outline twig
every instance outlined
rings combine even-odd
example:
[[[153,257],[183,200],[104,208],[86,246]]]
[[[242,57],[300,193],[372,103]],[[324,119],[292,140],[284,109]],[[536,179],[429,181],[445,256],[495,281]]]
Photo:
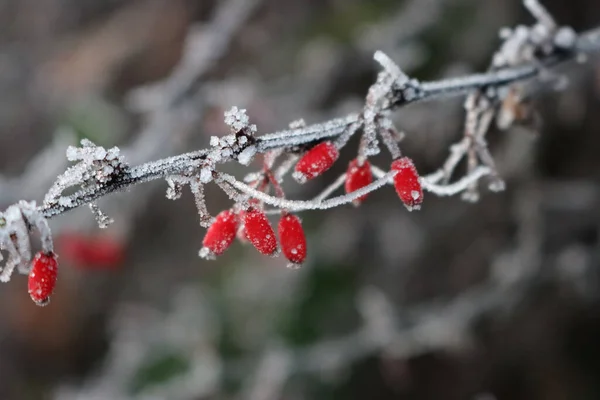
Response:
[[[395,108],[419,101],[430,101],[453,96],[460,96],[477,89],[486,88],[498,88],[537,77],[541,72],[543,67],[555,67],[561,62],[573,59],[576,55],[582,52],[588,53],[600,51],[600,27],[581,34],[577,42],[576,50],[559,55],[553,55],[539,63],[462,77],[421,83],[419,84],[420,90],[407,97],[403,90],[396,92],[392,103]],[[114,192],[124,191],[131,186],[196,169],[199,161],[205,159],[208,150],[200,150],[144,164],[132,168],[130,173],[124,175],[107,186],[93,190],[81,190],[69,196],[69,204],[64,206],[55,205],[44,207],[40,210],[46,218],[50,218],[61,214]],[[352,114],[342,118],[334,119],[324,123],[310,125],[304,128],[286,130],[260,136],[256,140],[257,153],[261,153],[278,148],[291,148],[296,146],[307,145],[326,139],[330,139],[340,136],[350,125],[358,120],[359,114]]]
[[[368,91],[361,112],[307,126],[302,122],[292,124],[289,129],[256,137],[257,127],[251,124],[245,110],[234,107],[225,112],[225,122],[231,133],[222,137],[211,137],[209,148],[135,166],[131,166],[116,147],[107,150],[83,139],[79,148],[69,147],[66,158],[76,163],[59,176],[46,195],[43,204],[30,212],[24,212],[35,204],[22,201],[10,207],[12,214],[2,213],[10,223],[0,226],[0,249],[12,250],[2,273],[7,280],[14,265],[25,266],[31,259],[30,216],[47,219],[89,203],[101,227],[110,220],[95,204],[98,199],[111,193],[126,190],[133,185],[165,178],[169,184],[167,197],[177,199],[183,185],[189,185],[195,197],[201,225],[206,226],[215,221],[204,203],[203,186],[214,180],[234,202],[232,209],[236,212],[256,207],[258,212],[267,204],[288,212],[329,209],[353,202],[363,196],[388,184],[393,178],[396,191],[409,210],[421,208],[422,188],[440,196],[462,193],[463,199],[473,201],[479,198],[478,185],[480,178],[490,175],[489,190],[502,190],[504,186],[487,145],[486,135],[500,110],[511,109],[505,104],[508,100],[520,107],[522,97],[510,97],[510,93],[519,92],[525,81],[549,76],[548,71],[561,63],[588,53],[600,51],[600,27],[577,36],[571,27],[557,25],[548,13],[537,0],[524,0],[525,4],[537,21],[532,27],[520,26],[502,31],[502,42],[499,50],[495,52],[488,72],[437,81],[421,82],[406,75],[394,61],[381,51],[375,51],[374,58],[383,68]],[[420,177],[412,160],[404,155],[397,142],[402,138],[391,121],[390,114],[396,109],[413,103],[466,95],[466,120],[463,139],[451,149],[451,154],[440,170],[430,176]],[[361,135],[357,160],[364,160],[379,153],[383,142],[392,157],[392,171],[385,172],[370,163],[371,172],[379,178],[373,182],[370,176],[353,191],[336,197],[328,198],[342,183],[341,178],[313,200],[292,200],[285,197],[280,181],[289,171],[299,153],[302,157],[295,166],[294,177],[301,176],[300,181],[314,178],[331,167],[350,138],[357,134]],[[210,60],[192,57],[185,59],[180,71],[165,82],[166,103],[158,102],[149,124],[159,130],[175,117],[170,112],[187,92],[179,83],[186,80],[189,90]],[[216,168],[221,164],[235,162],[247,166],[256,155],[264,155],[261,184],[246,184]],[[230,0],[220,15],[227,37],[253,6],[245,8],[241,0]],[[467,162],[467,175],[454,183],[450,183],[455,168],[465,157]],[[522,120],[509,115],[502,127],[507,128]],[[229,246],[232,236],[225,232],[222,240],[216,242]],[[289,157],[277,166],[277,159],[282,156]],[[231,19],[225,18],[231,10],[235,11]],[[268,194],[272,187],[278,196]],[[18,246],[10,245],[13,240],[20,242]],[[214,38],[213,44],[226,39]],[[270,254],[270,250],[265,247],[262,252]],[[273,239],[270,232],[264,236]]]

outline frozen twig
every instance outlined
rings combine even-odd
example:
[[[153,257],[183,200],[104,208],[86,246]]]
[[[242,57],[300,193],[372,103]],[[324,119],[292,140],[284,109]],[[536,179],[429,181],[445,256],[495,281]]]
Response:
[[[485,137],[504,100],[516,85],[533,78],[542,78],[550,68],[580,55],[600,51],[600,28],[570,37],[571,27],[558,27],[537,1],[525,1],[526,5],[538,21],[531,27],[520,26],[503,32],[503,42],[493,58],[488,72],[461,77],[428,82],[421,82],[408,76],[384,53],[377,51],[373,57],[383,68],[368,92],[362,112],[307,126],[303,123],[293,124],[289,129],[257,136],[257,127],[251,124],[245,111],[234,107],[225,113],[225,121],[231,132],[221,138],[211,137],[210,148],[133,166],[126,162],[118,148],[105,149],[84,139],[79,148],[70,147],[67,152],[68,159],[77,163],[57,179],[46,195],[43,205],[34,211],[43,218],[53,217],[88,203],[103,226],[108,220],[95,204],[98,199],[111,193],[125,190],[134,185],[158,179],[167,179],[169,197],[177,198],[183,185],[189,185],[194,194],[202,225],[207,226],[212,219],[204,203],[202,187],[214,180],[232,197],[236,209],[262,208],[264,203],[289,212],[327,209],[350,203],[386,185],[399,172],[394,182],[407,182],[411,185],[419,185],[437,195],[463,194],[464,199],[478,199],[478,180],[487,174],[491,177],[490,190],[502,190],[503,183],[496,170]],[[410,103],[467,95],[464,138],[456,145],[439,173],[419,179],[412,163],[407,157],[396,166],[401,169],[380,173],[373,167],[378,179],[344,195],[328,198],[341,184],[340,179],[314,200],[292,200],[285,197],[280,182],[292,167],[297,155],[309,152],[323,142],[329,150],[323,155],[332,163],[338,158],[338,152],[354,134],[362,135],[357,159],[363,160],[380,152],[380,141],[384,143],[393,159],[399,161],[402,154],[397,142],[400,137],[389,118],[391,112]],[[170,105],[161,103],[151,121],[158,128],[169,121],[168,110],[185,91],[178,82],[186,81],[189,86],[207,64],[191,55],[165,85],[175,89],[166,91]],[[233,162],[246,166],[259,155],[265,156],[261,182],[247,184],[219,170],[221,164]],[[231,1],[225,4],[237,11],[230,16],[224,11],[216,16],[227,36],[256,2]],[[417,209],[422,200],[419,186],[405,191],[396,186],[396,190],[409,209]],[[451,179],[455,168],[465,156],[467,160],[467,175],[452,184]],[[17,264],[27,261],[31,256],[15,247]],[[304,168],[320,168],[320,173],[332,165],[322,166],[319,161]],[[289,158],[276,166],[278,158],[286,154]],[[270,187],[275,190],[275,196],[268,193]],[[218,44],[223,38],[213,38]]]
[[[197,162],[206,158],[207,150],[200,150],[144,164],[132,168],[130,172],[119,177],[107,186],[93,190],[81,190],[70,196],[69,205],[62,207],[55,205],[44,206],[41,211],[47,217],[55,216],[114,192],[122,191],[133,185],[163,178],[197,168]],[[457,78],[420,83],[418,94],[409,100],[404,96],[403,91],[392,92],[393,106],[395,107],[417,101],[433,100],[442,97],[463,95],[477,89],[486,88],[500,88],[510,84],[534,78],[540,74],[540,64],[515,67]],[[345,117],[301,128],[285,130],[256,137],[256,152],[261,153],[278,148],[290,149],[296,146],[307,145],[326,139],[331,139],[343,134],[349,126],[359,120],[359,114],[352,114]],[[600,27],[580,35],[577,42],[585,52],[600,52]],[[573,52],[568,52],[561,55],[552,55],[540,61],[548,67],[556,65],[561,61],[566,61],[575,57],[580,46],[576,45]],[[226,161],[233,160],[232,156]]]

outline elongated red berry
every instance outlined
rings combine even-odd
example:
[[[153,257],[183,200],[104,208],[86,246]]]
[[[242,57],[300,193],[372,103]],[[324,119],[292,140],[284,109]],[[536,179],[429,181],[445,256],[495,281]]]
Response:
[[[72,232],[66,232],[57,237],[57,246],[62,258],[82,269],[114,269],[122,265],[125,258],[126,249],[123,242],[111,237],[104,236],[84,235]]]
[[[52,252],[38,252],[35,256],[32,262],[32,268],[29,274],[28,283],[28,291],[32,300],[39,306],[43,306],[48,304],[56,283],[58,270],[57,256]]]
[[[355,159],[350,162],[346,175],[345,188],[346,193],[350,193],[369,185],[373,180],[370,163],[366,160],[364,160],[361,166],[358,159]],[[366,199],[368,195],[363,195],[352,202],[355,206],[359,205]]]
[[[295,167],[295,172],[293,175],[296,180],[302,183],[303,182],[314,178],[320,175],[330,168],[339,157],[339,151],[332,142],[327,141],[318,144],[311,149],[300,158]]]
[[[294,215],[285,213],[279,221],[278,228],[279,239],[283,253],[288,260],[296,267],[303,263],[306,257],[306,238],[299,218]]]
[[[200,255],[205,258],[216,255],[220,255],[231,245],[235,238],[239,221],[237,216],[232,210],[225,210],[218,214],[215,220],[210,227],[209,227],[203,240],[203,249],[200,250]]]
[[[423,193],[421,185],[419,181],[419,175],[411,159],[407,157],[403,157],[392,162],[391,169],[397,172],[394,177],[394,185],[398,195],[409,210],[415,209],[419,209],[423,199]]]
[[[255,248],[261,253],[267,255],[273,255],[277,250],[277,243],[274,231],[270,224],[268,219],[264,212],[254,208],[252,208],[244,212],[244,222],[246,237]]]

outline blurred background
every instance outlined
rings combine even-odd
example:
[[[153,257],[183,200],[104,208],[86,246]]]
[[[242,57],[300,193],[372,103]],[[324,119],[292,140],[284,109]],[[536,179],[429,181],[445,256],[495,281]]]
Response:
[[[99,205],[117,222],[101,231],[86,208],[50,220],[61,267],[57,289],[48,308],[35,307],[26,291],[26,276],[16,276],[0,289],[0,399],[251,399],[262,400],[291,399],[600,399],[600,72],[598,58],[562,68],[570,84],[560,92],[548,86],[533,100],[541,121],[537,130],[518,128],[488,135],[498,166],[508,185],[505,193],[484,193],[477,204],[428,195],[422,211],[408,213],[390,188],[375,193],[358,209],[350,206],[302,214],[310,255],[302,270],[287,270],[283,258],[266,258],[239,242],[214,263],[197,257],[203,235],[190,192],[175,202],[165,199],[165,181],[149,183],[101,200]],[[311,123],[359,110],[377,71],[371,54],[382,49],[412,76],[425,80],[485,70],[497,46],[500,27],[533,22],[518,0],[0,0],[0,207],[22,199],[40,201],[55,177],[66,168],[65,148],[84,137],[106,147],[121,146],[131,165],[207,146],[210,136],[227,134],[222,112],[234,105],[245,108],[261,134],[284,128],[299,117]],[[402,147],[423,174],[435,171],[447,156],[450,145],[462,136],[462,99],[409,106],[394,114],[398,129],[407,132]],[[581,31],[600,25],[600,2],[593,0],[543,1],[558,21]],[[342,172],[357,148],[351,142],[332,172],[303,187],[288,182],[288,197],[310,198]],[[215,186],[207,191],[209,209],[215,214],[229,201]],[[240,177],[246,172],[235,166],[228,167]]]

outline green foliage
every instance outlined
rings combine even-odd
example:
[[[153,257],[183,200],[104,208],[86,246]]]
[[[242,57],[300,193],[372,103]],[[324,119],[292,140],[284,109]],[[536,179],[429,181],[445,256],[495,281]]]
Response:
[[[333,12],[326,14],[312,24],[308,36],[313,37],[325,35],[334,38],[340,42],[349,44],[360,29],[380,19],[384,16],[391,10],[400,6],[402,2],[395,0],[372,0],[367,2],[350,2],[345,7],[337,9]]]
[[[300,346],[309,344],[322,337],[325,329],[334,315],[338,315],[352,308],[347,305],[353,303],[356,288],[357,276],[351,268],[332,265],[322,265],[311,269],[303,285],[305,296],[301,296],[297,304],[291,307],[290,311],[282,317],[280,328],[281,336],[293,346]]]
[[[183,355],[167,350],[165,350],[154,355],[138,369],[131,382],[130,391],[133,394],[137,394],[152,386],[162,384],[188,371],[190,367],[189,362]]]

